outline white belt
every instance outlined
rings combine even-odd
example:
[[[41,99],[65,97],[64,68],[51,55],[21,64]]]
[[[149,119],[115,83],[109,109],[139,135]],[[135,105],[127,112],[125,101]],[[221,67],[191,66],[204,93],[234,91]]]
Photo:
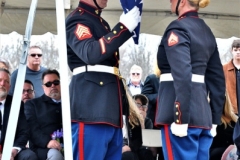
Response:
[[[204,75],[202,75],[192,74],[192,82],[204,83]],[[172,77],[171,73],[167,73],[165,74],[161,74],[160,77],[160,82],[165,81],[173,81],[173,77]]]
[[[113,74],[120,77],[119,69],[117,67],[113,67],[102,65],[88,65],[86,66],[78,67],[73,69],[73,75],[75,75],[85,72],[101,72]]]

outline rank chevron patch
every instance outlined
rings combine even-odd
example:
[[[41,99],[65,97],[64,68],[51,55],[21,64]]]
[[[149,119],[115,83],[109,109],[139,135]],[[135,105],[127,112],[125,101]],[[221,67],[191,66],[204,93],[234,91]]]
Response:
[[[171,32],[171,33],[168,39],[168,46],[172,46],[178,43],[179,39],[177,35],[175,34],[173,33],[175,32]]]
[[[81,24],[78,24],[76,28],[75,33],[76,37],[80,40],[84,40],[85,39],[93,37],[92,36],[92,35],[89,28],[88,27]]]

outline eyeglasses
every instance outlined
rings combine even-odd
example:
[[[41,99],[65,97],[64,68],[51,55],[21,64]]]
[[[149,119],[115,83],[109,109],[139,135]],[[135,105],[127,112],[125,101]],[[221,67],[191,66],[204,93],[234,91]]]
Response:
[[[53,83],[54,85],[55,86],[56,86],[60,84],[60,81],[59,80],[55,80],[52,82],[46,82],[44,85],[47,87],[51,87]]]
[[[140,73],[132,73],[132,75],[140,75]]]
[[[39,57],[42,57],[42,54],[30,54],[31,57],[37,57],[35,56]]]
[[[32,94],[34,90],[30,89],[24,90],[24,88],[22,93],[24,94],[26,91],[28,94]]]
[[[143,108],[147,108],[147,105],[144,105],[137,103],[136,104],[138,108],[142,107]]]

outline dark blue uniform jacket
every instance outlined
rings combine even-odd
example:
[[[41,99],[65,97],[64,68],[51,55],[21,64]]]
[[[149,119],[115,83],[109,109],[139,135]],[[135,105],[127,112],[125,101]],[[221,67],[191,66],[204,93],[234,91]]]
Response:
[[[108,23],[101,17],[101,10],[98,9],[83,2],[80,2],[78,7],[66,18],[67,46],[68,64],[72,72],[74,68],[89,65],[102,65],[119,67],[119,53],[118,49],[124,42],[130,38],[132,34],[129,31],[123,24],[119,23],[111,30]],[[73,76],[70,86],[70,93],[71,115],[72,121],[84,122],[85,123],[104,123],[119,127],[123,126],[121,121],[124,99],[124,88],[122,82],[119,77],[109,73],[91,72],[85,72]]]
[[[224,105],[225,93],[225,81],[221,62],[220,61],[219,54],[215,38],[209,27],[205,23],[203,20],[198,17],[198,14],[195,10],[184,14],[170,24],[167,28],[164,34],[158,50],[157,58],[159,67],[162,73],[160,74],[171,73],[174,81],[166,81],[160,82],[158,98],[158,108],[156,118],[156,123],[159,125],[170,124],[174,122],[178,124],[189,124],[190,127],[206,128],[207,129],[211,128],[212,124],[220,124],[220,119]],[[205,83],[191,82],[192,74],[202,75],[205,76]],[[208,97],[209,95],[210,102],[208,102]]]

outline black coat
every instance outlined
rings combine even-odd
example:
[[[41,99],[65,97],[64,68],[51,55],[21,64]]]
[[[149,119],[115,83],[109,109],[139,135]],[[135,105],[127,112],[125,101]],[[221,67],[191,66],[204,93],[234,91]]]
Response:
[[[27,143],[29,136],[29,131],[28,127],[24,113],[24,105],[22,101],[21,103],[19,115],[16,131],[14,142],[13,146],[15,147],[19,147],[22,149],[24,149]],[[4,146],[4,142],[6,134],[7,127],[11,127],[11,125],[8,125],[9,116],[11,108],[12,100],[12,96],[8,95],[5,102],[4,106],[3,123],[1,134],[1,140],[0,144],[3,146]]]
[[[143,86],[142,91],[141,93],[145,95],[145,97],[146,95],[149,101],[148,106],[147,117],[151,119],[153,123],[155,122],[155,118],[156,110],[157,100],[159,84],[159,78],[154,74],[150,74],[152,75],[147,76]]]
[[[159,125],[166,125],[171,124],[174,122],[178,124],[187,124],[191,127],[198,127],[208,129],[212,128],[212,124],[221,124],[221,117],[225,99],[225,80],[217,46],[216,40],[210,29],[203,20],[198,17],[198,13],[195,11],[190,11],[182,15],[168,26],[164,34],[159,47],[157,56],[158,66],[161,71],[160,80],[162,75],[170,72],[174,81],[164,81],[159,84],[158,107],[156,117],[156,123]],[[192,82],[192,74],[195,74],[204,76],[204,83]],[[208,97],[209,95],[210,102],[208,102]]]
[[[142,130],[140,124],[139,126],[135,126],[133,129],[132,126],[129,122],[126,122],[127,126],[129,141],[129,144],[127,139],[125,139],[123,141],[123,146],[126,145],[127,145],[132,149],[130,150],[136,153],[137,153],[137,152],[140,148],[142,145]]]
[[[123,146],[126,145],[128,145],[131,149],[130,153],[128,152],[124,152],[122,158],[122,160],[130,160],[128,159],[135,160],[152,160],[154,159],[151,151],[142,146],[142,130],[140,125],[133,128],[132,127],[130,124],[131,123],[125,122],[128,123],[128,129],[129,145],[126,138],[125,140],[124,138]],[[146,129],[151,129],[153,126],[151,120],[147,118],[146,120],[145,118],[145,124]]]
[[[238,120],[236,124],[235,125],[233,133],[233,141],[237,148],[237,155],[240,155],[240,120],[238,117]]]
[[[25,103],[25,113],[27,121],[29,125],[30,131],[30,147],[37,155],[39,159],[40,160],[46,160],[48,150],[47,145],[52,138],[51,136],[53,132],[57,130],[62,128],[62,116],[61,103],[56,103],[49,97],[44,94],[41,97],[33,99],[30,100]]]
[[[210,160],[214,160],[221,159],[222,156],[224,152],[229,146],[234,144],[233,139],[233,133],[235,125],[235,122],[231,121],[231,126],[227,125],[226,129],[224,125],[225,124],[218,125],[217,128],[217,134],[213,139],[212,146],[211,144],[210,151]]]
[[[213,138],[212,146],[211,144],[210,150],[214,149],[215,148],[220,148],[222,147],[226,149],[228,147],[233,144],[234,144],[233,139],[233,133],[235,125],[235,122],[231,121],[231,126],[227,125],[226,129],[224,125],[225,124],[218,125],[216,131],[217,131],[217,135]]]
[[[101,65],[119,67],[119,53],[118,48],[131,37],[131,34],[125,26],[119,23],[111,30],[108,23],[101,17],[101,10],[80,1],[79,6],[67,17],[66,22],[67,48],[68,64],[72,72],[74,68],[89,65]],[[70,95],[71,117],[72,121],[91,123],[103,123],[112,125],[118,127],[122,127],[122,116],[124,93],[124,88],[121,79],[114,74],[99,72],[85,72],[73,76],[70,85]]]

